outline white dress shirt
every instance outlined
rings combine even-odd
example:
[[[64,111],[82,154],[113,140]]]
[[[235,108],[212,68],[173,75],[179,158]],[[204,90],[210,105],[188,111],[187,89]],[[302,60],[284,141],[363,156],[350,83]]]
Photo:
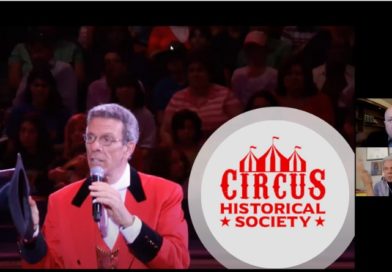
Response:
[[[123,235],[126,240],[128,244],[133,243],[139,234],[141,230],[142,224],[141,220],[136,216],[133,224],[126,228],[122,228],[118,225],[110,218],[107,215],[106,209],[103,207],[103,214],[100,222],[98,222],[98,226],[100,229],[104,240],[110,249],[112,249],[117,239],[119,232]],[[123,173],[118,181],[113,184],[110,184],[111,187],[119,191],[122,201],[125,202],[126,193],[131,181],[130,178],[130,168],[129,164],[127,164]]]
[[[119,232],[123,235],[127,243],[130,244],[134,242],[134,241],[140,233],[142,225],[141,221],[135,214],[135,219],[132,225],[125,228],[118,226],[112,219],[107,216],[106,208],[102,208],[103,212],[102,214],[101,221],[97,223],[103,237],[103,239],[110,249],[112,249],[117,239]],[[130,167],[128,163],[123,174],[117,182],[113,184],[110,184],[111,187],[119,191],[122,201],[125,202],[126,191],[130,184]],[[39,235],[39,225],[34,227],[35,229],[33,236],[35,238]]]

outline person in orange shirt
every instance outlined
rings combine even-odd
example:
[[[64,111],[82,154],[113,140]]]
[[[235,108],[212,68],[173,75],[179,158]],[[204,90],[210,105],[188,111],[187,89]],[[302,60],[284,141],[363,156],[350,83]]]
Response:
[[[91,171],[92,167],[100,167],[104,173],[104,182],[92,182],[91,177],[68,185],[49,196],[47,215],[41,233],[38,228],[39,214],[35,201],[29,198],[35,232],[31,240],[20,243],[20,249],[23,260],[22,267],[61,268],[133,268],[188,268],[190,261],[188,246],[188,228],[181,205],[183,194],[181,186],[162,178],[141,173],[130,166],[128,161],[133,153],[139,137],[138,123],[130,111],[116,104],[104,104],[92,108],[88,113],[85,139],[88,163]],[[100,221],[95,222],[92,215],[93,203],[101,203],[103,211]]]

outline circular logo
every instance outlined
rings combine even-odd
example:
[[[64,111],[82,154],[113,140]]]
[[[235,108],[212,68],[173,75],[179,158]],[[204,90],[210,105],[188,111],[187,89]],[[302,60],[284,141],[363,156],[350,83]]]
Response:
[[[196,231],[207,250],[220,262],[228,268],[325,268],[334,262],[347,248],[354,236],[354,153],[341,135],[331,126],[319,118],[306,112],[290,108],[280,107],[258,109],[244,113],[234,118],[223,125],[209,138],[200,151],[194,163],[190,177],[188,195],[191,218]]]

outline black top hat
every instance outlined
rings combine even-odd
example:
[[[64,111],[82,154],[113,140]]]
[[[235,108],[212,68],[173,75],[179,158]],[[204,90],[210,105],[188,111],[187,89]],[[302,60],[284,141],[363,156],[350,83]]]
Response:
[[[30,244],[19,244],[20,252],[25,260],[30,263],[35,263],[42,259],[42,257],[46,255],[47,247],[42,235],[40,233],[34,240],[33,238],[34,230],[31,211],[28,199],[30,194],[29,182],[22,161],[21,155],[18,152],[16,165],[11,178],[9,182],[0,189],[0,202],[7,202],[6,200],[8,197],[8,205],[11,216],[18,233],[21,241],[28,241]],[[10,175],[11,168],[9,171],[2,171],[3,175]]]
[[[30,207],[28,200],[30,193],[29,183],[23,164],[20,154],[18,152],[16,166],[12,177],[9,184],[8,200],[9,204],[9,209],[13,220],[19,234],[22,239],[32,240],[31,239],[33,235],[34,231],[31,212]]]

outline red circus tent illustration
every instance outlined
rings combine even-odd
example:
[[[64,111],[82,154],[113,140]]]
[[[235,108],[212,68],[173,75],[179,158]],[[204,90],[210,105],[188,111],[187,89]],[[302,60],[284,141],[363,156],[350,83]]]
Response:
[[[258,159],[257,164],[257,171],[260,172],[277,172],[288,171],[289,167],[288,166],[288,159],[281,153],[279,151],[275,146],[273,142],[270,148]],[[274,136],[272,140],[280,138]]]
[[[291,172],[305,172],[306,170],[306,161],[297,153],[297,149],[299,149],[302,147],[296,146],[295,147],[293,152],[288,159],[288,164],[290,173]]]
[[[250,150],[247,154],[240,162],[240,172],[254,172],[258,169],[256,169],[257,161],[257,157],[253,154],[252,149],[256,148],[255,146],[251,146],[250,149]]]

